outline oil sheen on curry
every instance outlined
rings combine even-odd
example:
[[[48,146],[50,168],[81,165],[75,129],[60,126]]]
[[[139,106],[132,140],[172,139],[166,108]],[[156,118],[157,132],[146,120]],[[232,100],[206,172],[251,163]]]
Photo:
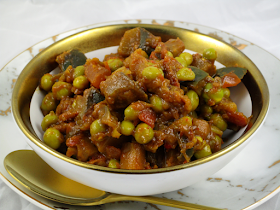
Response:
[[[185,52],[185,44],[178,38],[163,42],[159,36],[155,36],[143,28],[135,28],[125,32],[118,47],[117,53],[106,55],[102,61],[97,58],[88,59],[79,49],[69,50],[57,56],[56,60],[59,65],[61,72],[55,75],[46,74],[41,78],[40,87],[46,94],[41,104],[41,108],[44,118],[41,125],[44,132],[43,140],[47,145],[69,157],[88,163],[111,168],[130,169],[153,169],[173,166],[190,162],[207,156],[220,150],[223,143],[223,133],[226,129],[237,130],[248,124],[248,118],[238,111],[237,105],[231,100],[229,87],[235,86],[239,83],[248,70],[236,67],[217,69],[214,63],[218,55],[214,48],[205,49],[203,54],[192,54]]]

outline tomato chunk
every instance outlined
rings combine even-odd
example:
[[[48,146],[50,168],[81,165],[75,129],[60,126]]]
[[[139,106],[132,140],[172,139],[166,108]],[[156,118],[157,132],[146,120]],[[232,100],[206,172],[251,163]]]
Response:
[[[237,125],[241,127],[245,127],[248,123],[248,118],[241,112],[227,112],[228,119],[226,120]]]
[[[96,87],[94,88],[99,88],[101,82],[106,80],[106,77],[110,75],[111,73],[112,72],[108,69],[102,66],[96,65],[89,65],[85,67],[85,75],[90,82],[92,86]]]
[[[224,76],[223,75],[222,82],[222,86],[223,88],[232,87],[238,85],[241,81],[235,73],[231,72],[229,73]]]
[[[154,112],[150,109],[149,108],[147,109],[142,110],[139,114],[139,119],[147,124],[152,128],[154,128],[155,120],[156,120],[156,116]]]

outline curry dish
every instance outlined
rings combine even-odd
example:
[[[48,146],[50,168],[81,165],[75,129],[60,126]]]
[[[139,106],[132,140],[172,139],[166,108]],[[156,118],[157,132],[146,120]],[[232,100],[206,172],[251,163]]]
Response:
[[[56,59],[61,72],[55,75],[48,73],[41,78],[40,87],[46,94],[41,104],[41,108],[44,118],[41,125],[44,132],[43,141],[49,146],[68,156],[87,163],[113,168],[130,169],[150,169],[168,167],[185,163],[208,156],[220,150],[223,143],[222,134],[227,128],[236,131],[248,124],[248,119],[243,113],[238,111],[237,105],[230,98],[230,88],[240,83],[247,70],[242,68],[233,67],[217,69],[214,64],[218,54],[213,48],[205,49],[203,54],[196,53],[192,54],[185,52],[185,44],[178,38],[163,42],[160,36],[155,36],[143,28],[135,28],[125,32],[118,47],[117,53],[113,53],[105,56],[103,62],[96,58],[89,59],[78,49],[73,49],[58,55]]]

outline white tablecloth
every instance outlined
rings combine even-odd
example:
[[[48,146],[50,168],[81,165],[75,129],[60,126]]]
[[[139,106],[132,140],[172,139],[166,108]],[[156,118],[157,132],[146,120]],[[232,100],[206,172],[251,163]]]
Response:
[[[0,0],[0,69],[13,58],[21,52],[40,41],[57,34],[87,25],[115,20],[140,19],[158,19],[173,20],[189,22],[216,28],[240,37],[253,43],[268,51],[279,59],[280,57],[280,0],[176,0],[91,0],[78,0],[80,1],[68,0]],[[7,210],[12,209],[19,210],[38,210],[39,208],[25,200],[14,192],[0,180],[0,210]],[[257,210],[266,209],[276,210],[280,209],[280,195],[278,194],[271,199],[257,208]]]

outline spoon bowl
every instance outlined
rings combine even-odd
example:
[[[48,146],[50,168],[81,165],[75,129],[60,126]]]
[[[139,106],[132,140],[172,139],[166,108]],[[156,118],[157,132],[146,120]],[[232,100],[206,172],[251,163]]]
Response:
[[[148,196],[130,196],[114,194],[89,187],[65,177],[58,173],[47,164],[32,150],[18,150],[7,155],[4,160],[4,165],[9,174],[16,180],[25,187],[37,194],[44,197],[57,202],[73,205],[88,206],[99,205],[112,202],[123,201],[137,201],[169,206],[177,208],[193,210],[200,210],[204,209],[211,210],[219,209],[215,208],[194,204],[163,198]]]

